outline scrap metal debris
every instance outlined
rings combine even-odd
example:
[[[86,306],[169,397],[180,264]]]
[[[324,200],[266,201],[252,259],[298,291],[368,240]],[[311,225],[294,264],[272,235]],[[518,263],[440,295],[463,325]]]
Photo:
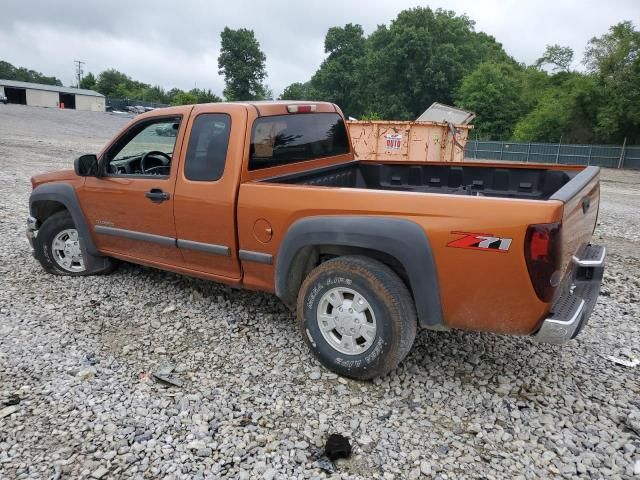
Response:
[[[329,474],[334,474],[337,470],[337,468],[334,462],[330,460],[325,456],[321,456],[316,462],[316,466],[320,469]]]
[[[182,387],[185,382],[176,375],[172,373],[174,369],[173,365],[167,362],[165,362],[159,366],[157,370],[153,373],[153,377],[157,380],[165,384],[178,387]]]
[[[610,355],[606,355],[605,358],[615,363],[623,366],[632,368],[640,365],[640,359],[634,355],[630,354],[625,354],[626,358],[617,357]]]

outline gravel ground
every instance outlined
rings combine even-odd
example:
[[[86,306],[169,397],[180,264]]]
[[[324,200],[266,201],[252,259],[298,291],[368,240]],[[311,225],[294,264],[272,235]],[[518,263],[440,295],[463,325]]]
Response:
[[[128,120],[116,115],[0,105],[0,282],[0,478],[314,478],[327,476],[314,461],[329,432],[349,436],[355,451],[349,460],[338,460],[336,478],[640,478],[640,369],[614,364],[606,355],[640,354],[639,298],[640,290],[640,172],[603,171],[601,219],[596,235],[610,251],[602,295],[589,324],[578,340],[563,347],[534,344],[527,339],[461,332],[421,332],[408,359],[391,375],[368,383],[345,380],[321,368],[306,350],[290,313],[275,297],[125,264],[110,276],[77,278],[47,276],[31,256],[24,234],[31,174],[71,166],[74,155],[95,151]],[[148,373],[171,366],[182,385],[177,387],[151,381]]]

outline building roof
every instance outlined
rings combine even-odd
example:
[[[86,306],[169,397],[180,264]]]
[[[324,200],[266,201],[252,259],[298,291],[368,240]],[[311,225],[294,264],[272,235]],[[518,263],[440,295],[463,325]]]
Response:
[[[417,119],[417,121],[446,122],[461,125],[467,125],[476,117],[475,113],[456,108],[435,102],[424,112]]]
[[[37,90],[53,91],[62,93],[100,97],[105,97],[101,94],[91,90],[67,87],[63,87],[54,85],[41,84],[28,82],[0,79],[0,86],[6,87],[21,88]]]

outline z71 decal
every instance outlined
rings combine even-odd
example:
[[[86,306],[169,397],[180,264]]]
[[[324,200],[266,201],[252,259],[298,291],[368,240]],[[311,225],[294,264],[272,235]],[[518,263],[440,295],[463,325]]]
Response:
[[[447,244],[448,247],[472,249],[507,253],[510,247],[512,240],[511,238],[507,238],[497,237],[491,234],[486,234],[463,232],[453,231],[452,234],[458,235],[462,235],[462,237]]]

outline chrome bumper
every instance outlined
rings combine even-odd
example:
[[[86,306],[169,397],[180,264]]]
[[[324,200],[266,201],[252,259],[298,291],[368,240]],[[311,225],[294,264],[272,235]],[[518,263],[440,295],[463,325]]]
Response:
[[[37,231],[39,227],[39,223],[37,219],[31,216],[27,217],[27,229],[26,236],[31,248],[34,248],[34,240],[37,234]]]
[[[543,321],[537,333],[532,336],[533,340],[541,343],[563,344],[576,337],[585,325],[597,301],[601,286],[606,255],[606,248],[588,244],[579,255],[573,256],[567,277],[561,288],[561,293],[552,306],[550,315]]]

